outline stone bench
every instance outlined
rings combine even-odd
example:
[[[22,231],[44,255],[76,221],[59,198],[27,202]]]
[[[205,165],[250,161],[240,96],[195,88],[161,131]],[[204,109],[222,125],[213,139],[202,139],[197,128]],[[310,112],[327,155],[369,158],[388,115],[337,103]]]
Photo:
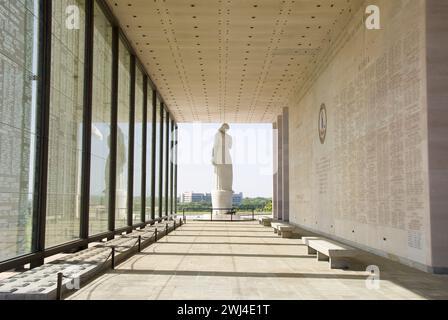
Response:
[[[259,217],[258,219],[260,224],[267,227],[270,227],[273,220],[273,218],[269,217]]]
[[[293,233],[296,229],[296,226],[283,222],[272,222],[271,225],[273,228],[275,233],[282,237],[283,238],[291,238],[293,237]]]
[[[277,228],[278,232],[277,232],[279,236],[280,236],[283,238],[292,238],[295,228],[295,226],[289,225],[279,225]]]
[[[317,261],[329,261],[331,269],[345,269],[349,268],[349,263],[348,259],[356,256],[358,252],[355,248],[330,240],[318,237],[303,237],[302,241],[308,248],[308,254],[317,254]]]
[[[279,231],[279,227],[282,226],[287,226],[289,225],[281,222],[271,222],[271,227],[273,228],[274,232],[274,233],[281,235],[281,232],[280,234],[278,233]]]
[[[58,273],[63,273],[64,277],[62,284],[62,293],[70,293],[69,286],[78,284],[81,286],[86,283],[105,270],[111,268],[111,257],[112,247],[115,247],[115,262],[116,264],[127,259],[138,251],[138,238],[141,237],[141,250],[155,242],[155,229],[157,228],[159,239],[166,235],[166,227],[168,224],[168,233],[174,230],[174,221],[156,223],[151,226],[149,225],[144,228],[116,238],[106,242],[98,243],[87,249],[63,257],[39,267],[24,272],[4,280],[0,281],[0,300],[53,300],[57,298],[57,279]],[[180,226],[177,221],[175,226]]]

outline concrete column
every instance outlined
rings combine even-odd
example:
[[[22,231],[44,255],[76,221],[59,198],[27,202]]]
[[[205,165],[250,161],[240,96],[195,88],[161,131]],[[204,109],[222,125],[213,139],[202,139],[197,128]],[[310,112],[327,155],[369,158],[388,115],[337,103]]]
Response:
[[[284,221],[289,221],[289,113],[288,108],[283,108],[282,125],[282,184],[282,207],[283,211],[282,216]]]
[[[278,162],[277,164],[278,158],[278,139],[277,122],[273,123],[273,218],[276,219],[278,218],[278,200],[277,196],[278,188],[277,184],[278,174]]]
[[[283,220],[283,141],[282,137],[283,133],[283,119],[282,115],[278,116],[277,125],[278,136],[277,141],[277,162],[278,166],[277,175],[277,217],[278,220]]]
[[[426,7],[427,17],[426,21],[427,61],[427,90],[428,118],[428,145],[430,204],[431,264],[430,271],[437,273],[448,273],[448,216],[447,212],[448,204],[448,105],[448,44],[446,40],[448,36],[448,1],[426,0]]]

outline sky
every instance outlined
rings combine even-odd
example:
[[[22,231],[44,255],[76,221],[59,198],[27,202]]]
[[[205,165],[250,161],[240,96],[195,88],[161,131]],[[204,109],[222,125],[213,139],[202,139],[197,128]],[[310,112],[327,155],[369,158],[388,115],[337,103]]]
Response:
[[[234,169],[234,191],[238,193],[242,191],[245,197],[272,197],[273,148],[273,135],[272,124],[230,124],[230,129],[227,133],[233,137],[233,147],[231,152]],[[211,193],[214,179],[214,169],[211,163],[214,137],[222,124],[215,124],[187,123],[189,124],[179,124],[179,149],[178,172],[178,194],[191,191],[202,193]]]

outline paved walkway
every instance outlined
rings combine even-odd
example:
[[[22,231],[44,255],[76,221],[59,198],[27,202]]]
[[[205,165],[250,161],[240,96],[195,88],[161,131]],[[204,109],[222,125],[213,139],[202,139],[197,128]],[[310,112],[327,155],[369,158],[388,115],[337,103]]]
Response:
[[[263,227],[254,222],[190,222],[156,244],[149,247],[143,252],[131,258],[116,269],[98,278],[74,294],[68,299],[116,299],[120,300],[135,299],[143,300],[166,299],[182,300],[187,299],[378,299],[448,299],[448,276],[437,276],[424,273],[385,259],[365,253],[361,255],[351,271],[329,270],[328,262],[319,262],[314,258],[307,255],[306,248],[299,239],[283,239],[274,234],[271,228]],[[377,290],[367,288],[365,266],[374,264],[381,268],[381,287]]]

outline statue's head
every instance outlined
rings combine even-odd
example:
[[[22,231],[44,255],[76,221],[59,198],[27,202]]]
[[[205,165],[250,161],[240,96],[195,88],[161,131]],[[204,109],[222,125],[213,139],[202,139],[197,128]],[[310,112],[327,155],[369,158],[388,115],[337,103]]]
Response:
[[[219,130],[222,132],[224,132],[224,133],[230,129],[230,126],[226,123],[224,123]]]

